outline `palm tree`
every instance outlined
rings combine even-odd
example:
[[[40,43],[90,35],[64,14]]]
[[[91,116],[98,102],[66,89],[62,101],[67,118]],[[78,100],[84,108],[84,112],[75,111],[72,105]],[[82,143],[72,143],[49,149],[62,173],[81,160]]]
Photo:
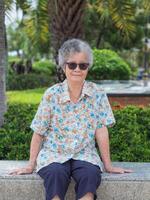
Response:
[[[50,26],[51,34],[51,43],[54,51],[53,54],[57,64],[57,58],[58,50],[63,42],[71,38],[84,38],[83,23],[84,10],[86,5],[86,0],[67,0],[69,1],[63,0],[49,0],[49,4],[48,8],[49,14],[51,21]],[[65,79],[64,75],[60,67],[57,69],[59,81],[61,81]]]
[[[5,18],[5,13],[4,4],[4,0],[1,0],[0,3],[0,125],[1,127],[4,121],[4,114],[6,110],[6,105],[5,92],[6,88],[5,83],[5,79],[6,63],[6,39],[5,22],[4,24]]]
[[[130,38],[131,39],[135,36],[136,32],[135,15],[136,9],[135,2],[131,0],[121,0],[123,1],[117,0],[96,0],[92,3],[87,4],[95,10],[95,12],[99,14],[99,19],[101,27],[100,28],[99,35],[97,41],[97,45],[96,43],[97,49],[100,45],[100,43],[103,37],[107,30],[108,31],[113,25],[116,29],[116,34],[118,29],[118,31],[122,37],[123,42],[130,42]]]
[[[25,32],[30,42],[31,41],[33,45],[31,46],[29,43],[31,51],[31,53],[32,51],[35,55],[37,52],[43,55],[44,53],[47,57],[49,53],[50,43],[50,34],[49,26],[48,7],[48,0],[37,0],[37,3],[35,7],[33,8],[28,9],[28,14],[24,20],[23,19],[22,29],[23,27],[23,32]],[[29,54],[32,56],[34,56],[30,54],[32,53]]]

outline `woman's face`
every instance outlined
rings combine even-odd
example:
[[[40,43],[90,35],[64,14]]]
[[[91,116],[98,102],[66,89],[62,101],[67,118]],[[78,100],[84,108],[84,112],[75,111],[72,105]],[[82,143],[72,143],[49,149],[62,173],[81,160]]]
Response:
[[[87,55],[85,53],[81,52],[77,53],[76,53],[70,56],[66,62],[64,71],[66,76],[67,80],[73,82],[83,83],[84,79],[85,81],[86,75],[87,77],[89,63],[88,62]],[[69,69],[71,68],[76,68],[74,69]],[[80,68],[81,66],[81,70]],[[84,71],[83,69],[84,67]]]

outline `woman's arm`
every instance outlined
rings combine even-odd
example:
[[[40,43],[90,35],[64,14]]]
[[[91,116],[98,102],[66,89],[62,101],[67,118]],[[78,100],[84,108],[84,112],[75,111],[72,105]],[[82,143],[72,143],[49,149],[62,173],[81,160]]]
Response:
[[[113,167],[111,163],[110,155],[109,142],[109,136],[108,132],[107,127],[101,127],[103,128],[96,129],[96,133],[94,134],[96,134],[95,138],[96,136],[96,140],[98,144],[98,145],[101,155],[105,170],[110,173],[121,173],[132,172],[132,170],[125,169],[117,167]]]
[[[32,137],[30,148],[30,158],[28,163],[26,167],[22,168],[20,168],[16,169],[9,173],[12,175],[28,174],[32,173],[36,165],[36,159],[40,150],[41,144],[43,140],[43,136],[39,135],[41,134],[34,133]]]

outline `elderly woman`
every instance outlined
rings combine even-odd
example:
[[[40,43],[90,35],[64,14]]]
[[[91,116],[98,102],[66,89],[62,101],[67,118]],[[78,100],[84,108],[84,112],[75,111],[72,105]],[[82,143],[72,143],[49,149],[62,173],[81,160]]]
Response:
[[[32,120],[31,128],[34,132],[31,143],[29,164],[24,168],[18,169],[12,172],[12,174],[23,174],[32,173],[36,165],[37,173],[44,179],[44,183],[46,194],[46,200],[64,200],[67,189],[72,176],[76,183],[75,187],[76,199],[85,200],[91,200],[96,199],[96,190],[101,182],[102,164],[99,155],[95,146],[95,140],[96,140],[100,151],[105,171],[112,173],[120,173],[131,172],[131,170],[113,167],[111,164],[109,148],[109,140],[107,126],[112,126],[115,122],[113,114],[106,95],[104,91],[100,87],[94,83],[85,81],[88,71],[92,65],[93,59],[92,51],[89,45],[84,41],[77,39],[72,39],[65,42],[61,47],[59,51],[59,64],[62,68],[66,76],[66,80],[62,83],[57,84],[46,90],[34,119]]]

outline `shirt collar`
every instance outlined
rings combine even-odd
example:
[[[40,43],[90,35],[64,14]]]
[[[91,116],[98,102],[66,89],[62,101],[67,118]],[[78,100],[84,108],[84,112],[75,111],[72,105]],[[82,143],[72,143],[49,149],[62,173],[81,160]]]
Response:
[[[68,85],[67,80],[66,78],[61,84],[62,84],[62,92],[60,96],[60,102],[62,103],[66,103],[64,102],[70,101],[70,97],[68,89]],[[83,87],[82,91],[81,96],[79,99],[79,100],[85,96],[90,96],[90,98],[93,94],[92,93],[92,88],[88,82],[86,81],[84,81]]]

